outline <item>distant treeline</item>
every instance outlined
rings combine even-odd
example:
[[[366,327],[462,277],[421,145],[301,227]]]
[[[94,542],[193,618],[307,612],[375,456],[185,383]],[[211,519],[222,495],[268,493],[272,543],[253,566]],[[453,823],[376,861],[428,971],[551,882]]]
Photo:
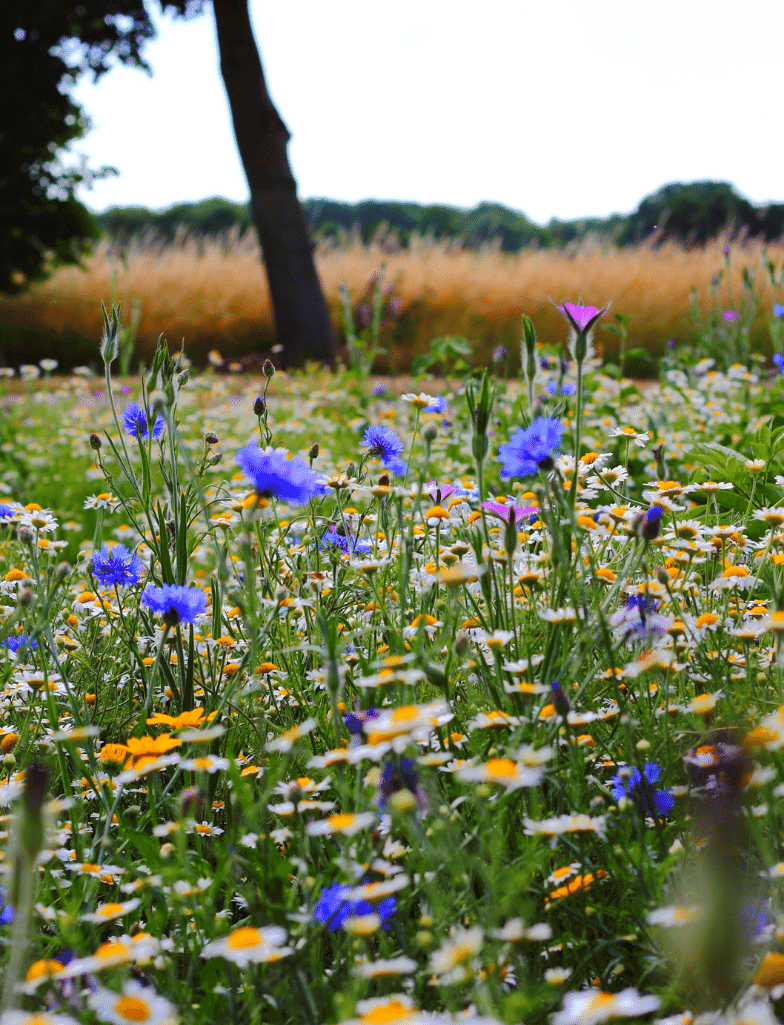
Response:
[[[668,184],[643,200],[632,214],[567,221],[553,219],[545,226],[537,225],[520,212],[494,203],[482,203],[470,211],[449,206],[378,200],[369,200],[353,204],[326,199],[303,200],[303,207],[315,238],[343,239],[356,231],[365,243],[378,236],[395,237],[401,246],[407,246],[412,236],[426,236],[438,239],[460,239],[468,249],[495,242],[504,252],[515,252],[525,247],[558,248],[594,235],[620,247],[646,241],[673,241],[689,246],[699,246],[725,233],[731,239],[748,237],[770,242],[784,237],[784,203],[757,207],[738,194],[730,183],[706,182]],[[236,228],[242,233],[252,228],[249,206],[215,198],[200,202],[179,204],[162,211],[152,211],[142,207],[115,207],[96,217],[102,231],[120,243],[148,231],[166,242],[183,233],[212,237]]]

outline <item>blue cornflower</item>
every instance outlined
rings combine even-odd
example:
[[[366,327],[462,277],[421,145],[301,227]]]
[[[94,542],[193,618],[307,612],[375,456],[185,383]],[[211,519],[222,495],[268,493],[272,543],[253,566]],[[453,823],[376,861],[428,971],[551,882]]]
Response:
[[[502,345],[497,345],[493,350],[492,358],[495,363],[501,362],[508,354],[508,351],[506,347]]]
[[[560,420],[553,418],[537,417],[526,430],[518,428],[509,441],[499,448],[498,459],[502,464],[501,476],[505,478],[514,476],[523,477],[535,475],[539,468],[548,469],[552,467],[552,454],[561,444],[564,428]]]
[[[265,498],[275,497],[294,505],[304,505],[314,497],[324,494],[325,490],[316,473],[303,459],[297,457],[289,458],[284,452],[272,449],[262,450],[254,443],[239,451],[236,456],[236,461],[253,484],[258,495]]]
[[[442,396],[434,397],[434,401],[423,409],[423,413],[443,413],[447,408],[448,404],[446,399]]]
[[[378,710],[373,706],[365,710],[348,712],[344,717],[344,722],[350,734],[355,735],[361,733],[364,725],[368,720],[379,716]]]
[[[340,533],[334,525],[330,525],[324,532],[319,542],[319,549],[323,551],[338,548],[343,554],[366,554],[372,551],[371,545],[367,541],[354,537],[351,533],[347,536]]]
[[[651,505],[645,512],[640,528],[642,537],[647,541],[652,541],[659,535],[663,511],[662,507],[658,505]]]
[[[27,634],[23,633],[13,636],[7,637],[0,642],[0,645],[15,653],[23,649],[28,648],[32,649],[37,648],[37,640],[29,638]]]
[[[0,519],[6,519],[11,518],[15,516],[15,511],[11,506],[1,503],[0,504]]]
[[[14,915],[14,910],[11,904],[6,904],[7,895],[4,888],[0,886],[0,925],[6,925],[13,921]]]
[[[565,396],[569,396],[576,393],[576,385],[571,382],[565,382],[560,389],[560,395]],[[551,395],[555,395],[559,393],[557,384],[554,380],[550,380],[546,386],[546,391]]]
[[[773,362],[780,373],[784,373],[784,356],[778,353],[774,353],[772,357]],[[781,308],[784,310],[784,307]]]
[[[122,412],[122,420],[124,429],[127,434],[134,438],[138,436],[143,439],[148,437],[149,431],[149,421],[144,411],[138,403],[132,403]],[[164,430],[165,424],[163,416],[157,415],[152,432],[153,439],[158,439]]]
[[[380,397],[385,395],[387,390],[385,384],[381,383],[377,383],[373,388],[372,393],[374,397]]]
[[[779,317],[784,317],[784,304],[775,303],[773,307],[773,312],[774,316]]]
[[[370,455],[381,458],[386,468],[393,473],[406,474],[406,463],[399,458],[404,448],[404,444],[394,431],[384,426],[372,425],[366,429],[361,445],[368,448]]]
[[[381,811],[385,809],[387,799],[401,790],[406,789],[416,796],[419,802],[423,800],[419,785],[419,774],[411,758],[403,758],[398,762],[391,761],[387,762],[381,774],[378,786],[378,804]]]
[[[152,611],[161,615],[165,623],[173,627],[181,622],[193,624],[197,616],[205,611],[207,602],[205,594],[200,590],[186,586],[164,584],[160,589],[149,582],[142,594],[142,600]]]
[[[349,917],[359,917],[375,913],[378,914],[385,929],[389,928],[388,920],[396,911],[396,901],[394,897],[386,897],[375,905],[366,900],[347,900],[346,896],[350,891],[350,887],[338,884],[334,884],[322,891],[314,910],[314,919],[326,925],[332,932],[340,928]]]
[[[110,545],[104,544],[101,548],[92,553],[93,572],[98,581],[103,585],[132,586],[138,584],[140,578],[144,571],[144,564],[137,554],[118,544]]]
[[[674,805],[674,798],[668,789],[656,789],[653,785],[660,779],[661,771],[657,763],[646,763],[642,774],[637,767],[625,770],[609,779],[612,795],[617,801],[624,797],[634,802],[641,812],[650,817],[667,815]]]

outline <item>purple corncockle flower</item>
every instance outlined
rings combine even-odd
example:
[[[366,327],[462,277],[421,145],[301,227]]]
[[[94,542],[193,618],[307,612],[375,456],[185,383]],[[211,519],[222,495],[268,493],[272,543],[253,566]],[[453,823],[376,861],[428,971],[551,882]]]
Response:
[[[578,334],[585,334],[607,310],[592,306],[584,306],[577,304],[566,302],[557,308]]]
[[[726,310],[723,314],[723,320],[728,323],[732,323],[737,321],[739,316],[738,312],[734,310]]]
[[[514,510],[515,518],[515,522],[519,523],[528,516],[538,516],[538,506],[533,506],[521,507],[516,504],[508,505],[490,501],[486,501],[482,503],[482,508],[491,513],[497,516],[505,522],[509,522],[512,510]]]
[[[438,506],[456,490],[454,484],[438,484],[434,479],[423,487],[422,494],[430,497]]]

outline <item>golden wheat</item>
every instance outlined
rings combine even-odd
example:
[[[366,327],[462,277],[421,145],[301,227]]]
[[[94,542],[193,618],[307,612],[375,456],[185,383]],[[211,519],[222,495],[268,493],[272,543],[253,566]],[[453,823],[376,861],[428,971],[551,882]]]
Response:
[[[670,336],[686,337],[691,290],[695,286],[705,304],[711,277],[724,263],[721,242],[687,252],[673,245],[619,249],[588,242],[570,251],[532,250],[507,255],[492,247],[470,252],[453,243],[416,238],[408,249],[400,249],[381,237],[367,246],[355,239],[341,245],[320,244],[316,252],[318,270],[336,325],[340,331],[339,285],[347,285],[355,299],[366,293],[371,275],[385,264],[385,284],[398,298],[404,316],[385,334],[392,366],[400,370],[437,335],[461,334],[473,341],[483,356],[495,344],[513,345],[519,337],[520,314],[531,315],[541,338],[557,341],[563,336],[563,324],[549,300],[605,304],[632,317],[630,343],[656,353]],[[149,356],[161,332],[175,345],[184,337],[187,351],[198,360],[215,347],[227,358],[273,344],[274,330],[267,282],[254,238],[231,235],[218,239],[178,238],[174,244],[162,245],[150,237],[135,239],[121,255],[103,240],[82,268],[64,267],[20,297],[0,299],[0,314],[5,325],[21,325],[55,339],[70,335],[95,340],[101,328],[99,300],[119,299],[127,315],[136,299],[141,307],[137,353]],[[757,265],[766,253],[760,244],[733,245],[726,290],[728,307],[740,291],[741,267]],[[781,244],[766,250],[778,262],[784,251]],[[6,360],[24,362],[24,353],[9,353],[6,345]]]

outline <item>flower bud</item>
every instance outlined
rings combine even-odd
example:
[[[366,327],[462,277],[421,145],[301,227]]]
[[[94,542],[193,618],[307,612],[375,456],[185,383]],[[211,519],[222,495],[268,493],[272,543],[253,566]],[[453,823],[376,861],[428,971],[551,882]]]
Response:
[[[210,430],[204,433],[204,441],[206,445],[211,446],[219,444],[219,438],[216,432]]]
[[[642,523],[640,532],[643,539],[648,542],[653,541],[659,534],[661,527],[661,522],[663,511],[661,506],[653,505],[646,511],[644,519]]]
[[[32,545],[34,538],[34,534],[31,528],[25,525],[19,527],[17,536],[21,543],[29,547]]]
[[[551,683],[551,693],[552,701],[558,715],[565,719],[567,717],[571,707],[567,696],[558,682]]]
[[[269,359],[265,359],[262,367],[262,371],[265,377],[268,379],[272,378],[275,373],[275,366]]]
[[[266,409],[266,405],[264,399],[260,396],[255,399],[253,406],[253,412],[258,418],[264,415]]]
[[[179,806],[182,817],[194,817],[205,799],[205,791],[200,787],[194,785],[183,790],[179,796]]]
[[[388,487],[390,483],[390,478],[388,474],[384,473],[379,476],[377,483],[379,487]]]
[[[438,436],[438,430],[437,425],[431,422],[426,425],[423,432],[423,438],[429,446]]]
[[[56,579],[59,581],[65,580],[71,572],[72,567],[66,560],[58,564],[56,568]]]
[[[188,382],[190,374],[189,370],[185,368],[178,376],[178,385],[181,387],[185,385]]]
[[[320,451],[320,447],[318,443],[314,443],[309,450],[308,456],[312,463],[319,455]]]
[[[100,436],[96,433],[91,433],[89,437],[89,445],[92,450],[97,451],[101,449],[102,442]]]
[[[160,390],[155,390],[149,396],[149,404],[151,412],[154,417],[165,412],[169,404],[166,394]]]

